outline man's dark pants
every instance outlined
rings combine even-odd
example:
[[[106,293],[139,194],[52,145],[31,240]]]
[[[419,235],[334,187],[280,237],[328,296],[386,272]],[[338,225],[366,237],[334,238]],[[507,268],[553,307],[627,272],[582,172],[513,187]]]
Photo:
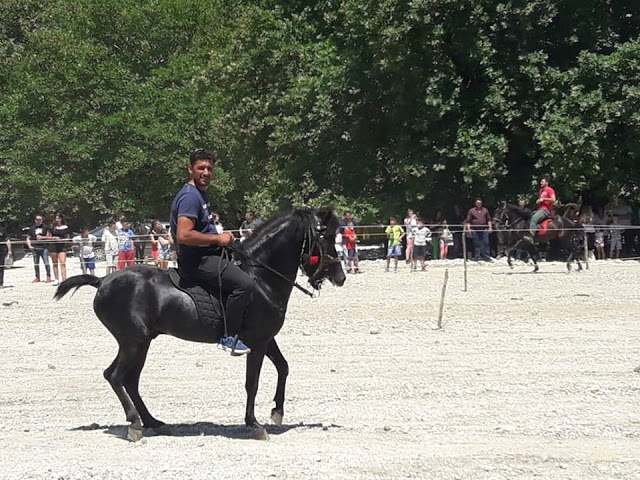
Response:
[[[203,256],[197,265],[187,265],[179,263],[180,275],[187,279],[198,283],[214,293],[218,292],[221,285],[223,294],[228,295],[226,307],[227,329],[226,335],[235,335],[240,333],[245,312],[251,301],[256,287],[255,280],[231,261],[216,255]]]
[[[472,236],[474,251],[474,259],[479,260],[479,259],[488,260],[490,259],[489,252],[489,235],[487,230],[472,230]]]
[[[49,254],[48,249],[44,248],[35,248],[32,252],[33,256],[35,274],[36,278],[40,279],[40,268],[39,263],[41,258],[43,261],[46,273],[47,278],[51,277],[50,267],[49,260]]]
[[[6,245],[2,244],[0,244],[0,286],[2,286],[4,281],[5,263],[5,259],[8,253],[8,249]]]

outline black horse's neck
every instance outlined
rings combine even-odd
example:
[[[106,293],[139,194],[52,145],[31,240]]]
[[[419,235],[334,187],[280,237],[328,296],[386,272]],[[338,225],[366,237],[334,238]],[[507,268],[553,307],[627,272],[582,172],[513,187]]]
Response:
[[[241,256],[246,259],[246,267],[248,272],[260,281],[259,285],[270,300],[283,306],[287,303],[291,293],[303,251],[309,248],[310,236],[315,220],[313,212],[306,210],[296,210],[274,217],[258,228],[250,238],[241,245]],[[261,262],[284,276],[287,280],[261,266]]]

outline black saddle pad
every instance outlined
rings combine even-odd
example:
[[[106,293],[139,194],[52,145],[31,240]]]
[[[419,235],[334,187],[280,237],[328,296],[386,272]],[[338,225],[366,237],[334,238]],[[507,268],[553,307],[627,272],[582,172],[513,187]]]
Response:
[[[190,295],[195,304],[200,321],[208,327],[222,330],[223,307],[219,299],[211,293],[198,284],[183,279],[179,274],[177,269],[173,268],[168,268],[168,274],[169,278],[176,288]]]

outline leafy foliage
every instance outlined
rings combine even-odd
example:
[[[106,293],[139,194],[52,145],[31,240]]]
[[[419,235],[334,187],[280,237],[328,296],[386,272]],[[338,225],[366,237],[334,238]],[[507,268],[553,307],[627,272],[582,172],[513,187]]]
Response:
[[[640,39],[640,8],[621,0],[511,0],[428,0],[363,2],[348,0],[238,2],[231,0],[192,2],[184,0],[137,2],[130,0],[6,0],[0,9],[0,219],[23,223],[36,212],[61,210],[78,223],[93,223],[121,212],[137,217],[167,217],[171,198],[184,180],[188,150],[203,145],[216,151],[220,159],[212,200],[223,214],[250,207],[266,215],[291,205],[332,203],[364,220],[374,220],[412,206],[427,214],[482,194],[488,202],[534,192],[536,175],[551,173],[564,201],[592,192],[636,191],[640,185]]]

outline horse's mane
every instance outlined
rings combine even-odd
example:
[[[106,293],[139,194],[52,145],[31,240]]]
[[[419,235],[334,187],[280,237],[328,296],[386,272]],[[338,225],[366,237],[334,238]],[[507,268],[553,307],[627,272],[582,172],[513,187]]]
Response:
[[[315,230],[316,222],[316,216],[326,228],[328,232],[335,233],[339,228],[339,222],[331,207],[322,207],[317,212],[310,208],[300,208],[281,212],[271,217],[265,222],[256,228],[250,238],[243,242],[240,248],[246,252],[250,253],[258,249],[261,245],[265,237],[278,231],[283,224],[290,222],[298,225],[303,232],[313,228]]]

